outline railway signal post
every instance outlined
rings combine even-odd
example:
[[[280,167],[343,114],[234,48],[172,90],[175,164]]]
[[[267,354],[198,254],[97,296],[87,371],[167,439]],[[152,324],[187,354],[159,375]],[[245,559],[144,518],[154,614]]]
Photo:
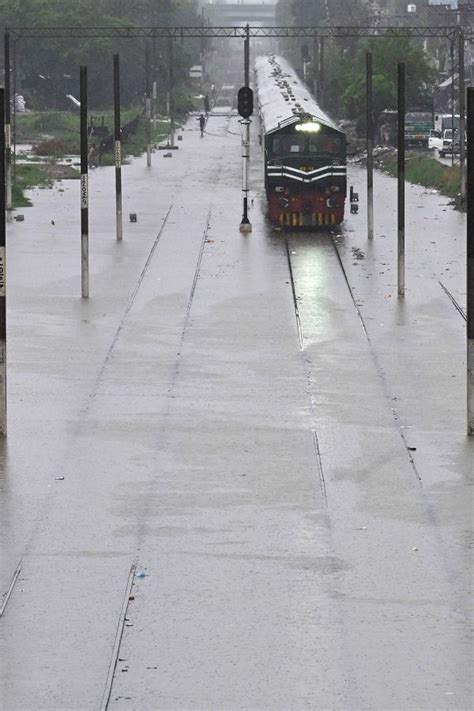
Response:
[[[253,92],[250,87],[246,86],[240,89],[238,93],[238,111],[242,119],[240,122],[243,126],[242,147],[243,169],[243,185],[242,189],[243,195],[243,215],[240,227],[240,232],[249,232],[253,230],[248,215],[248,167],[250,155],[250,117],[253,112]]]
[[[243,214],[240,226],[240,231],[245,233],[252,231],[252,226],[248,217],[248,168],[250,156],[250,117],[253,113],[253,91],[250,87],[250,48],[249,25],[247,25],[244,43],[244,86],[238,91],[238,112],[242,119],[240,122],[243,126],[242,147],[243,171]]]

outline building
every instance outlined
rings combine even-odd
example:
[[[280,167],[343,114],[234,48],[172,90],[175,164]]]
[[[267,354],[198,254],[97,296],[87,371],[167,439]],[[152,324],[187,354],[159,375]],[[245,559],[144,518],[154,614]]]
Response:
[[[277,0],[209,0],[202,3],[205,16],[210,23],[215,26],[238,26],[248,24],[253,25],[270,26],[275,24],[275,12]]]

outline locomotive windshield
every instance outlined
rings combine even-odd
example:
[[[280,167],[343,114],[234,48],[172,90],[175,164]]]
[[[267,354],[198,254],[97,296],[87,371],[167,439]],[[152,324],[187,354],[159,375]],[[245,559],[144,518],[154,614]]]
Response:
[[[307,141],[304,136],[289,134],[284,135],[273,136],[272,147],[272,151],[274,155],[284,155],[294,153],[305,153],[305,150]]]
[[[340,155],[343,150],[343,142],[341,136],[325,133],[327,134],[321,134],[306,136],[291,134],[282,134],[273,136],[271,143],[271,151],[274,156],[281,156],[295,154],[315,155],[319,154]]]

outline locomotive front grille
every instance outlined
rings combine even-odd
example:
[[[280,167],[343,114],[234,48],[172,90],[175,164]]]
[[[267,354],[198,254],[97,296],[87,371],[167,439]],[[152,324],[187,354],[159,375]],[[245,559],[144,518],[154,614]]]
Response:
[[[332,225],[336,224],[336,215],[332,213],[305,213],[301,212],[297,213],[282,213],[279,217],[279,223],[281,226],[296,227],[313,226]]]

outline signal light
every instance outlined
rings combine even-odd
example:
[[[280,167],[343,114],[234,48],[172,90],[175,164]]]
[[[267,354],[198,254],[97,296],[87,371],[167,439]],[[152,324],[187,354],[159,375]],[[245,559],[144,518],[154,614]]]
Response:
[[[249,118],[253,113],[253,90],[249,87],[241,87],[238,92],[238,112],[241,117],[245,119]]]

